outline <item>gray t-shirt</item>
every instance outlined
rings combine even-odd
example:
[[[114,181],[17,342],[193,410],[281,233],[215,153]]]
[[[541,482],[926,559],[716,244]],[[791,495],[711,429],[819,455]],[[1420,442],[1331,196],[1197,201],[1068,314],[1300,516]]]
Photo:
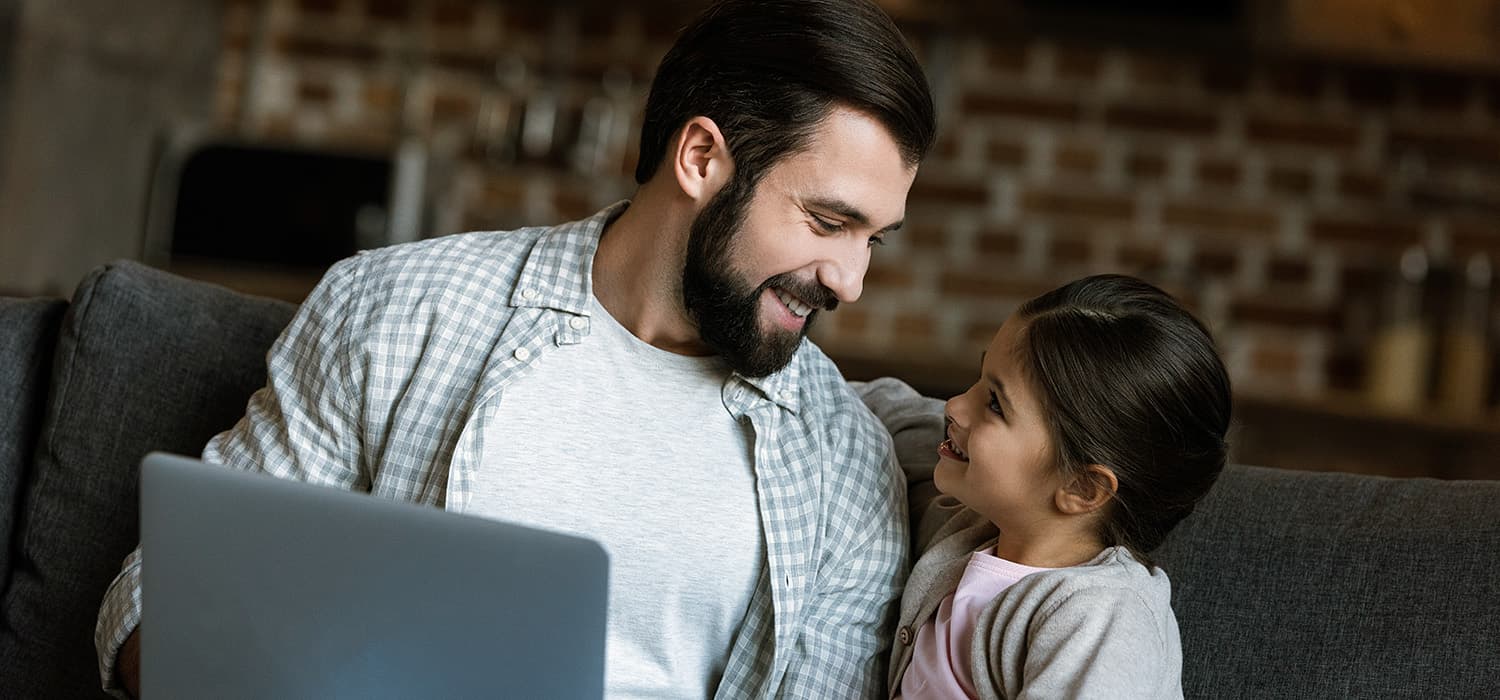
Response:
[[[754,476],[752,429],[732,419],[721,396],[730,371],[718,358],[682,356],[658,349],[634,337],[594,299],[589,338],[553,349],[539,358],[526,377],[506,388],[482,441],[483,456],[467,513],[591,537],[610,553],[610,593],[606,653],[606,694],[612,698],[702,698],[713,696],[766,557]]]

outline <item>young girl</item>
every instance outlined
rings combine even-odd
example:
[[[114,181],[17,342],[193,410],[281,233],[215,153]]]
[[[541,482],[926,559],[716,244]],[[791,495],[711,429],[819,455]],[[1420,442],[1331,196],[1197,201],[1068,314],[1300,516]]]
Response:
[[[1106,274],[1077,281],[1025,303],[1000,329],[982,356],[980,378],[968,391],[946,402],[942,427],[935,410],[902,383],[884,379],[865,387],[866,400],[892,430],[901,462],[909,469],[916,563],[903,598],[890,671],[891,695],[908,699],[1034,697],[1181,698],[1181,647],[1166,574],[1146,557],[1208,490],[1224,466],[1230,410],[1230,380],[1205,328],[1163,291],[1134,278]],[[932,463],[932,445],[939,439],[936,465],[931,470],[912,467]]]

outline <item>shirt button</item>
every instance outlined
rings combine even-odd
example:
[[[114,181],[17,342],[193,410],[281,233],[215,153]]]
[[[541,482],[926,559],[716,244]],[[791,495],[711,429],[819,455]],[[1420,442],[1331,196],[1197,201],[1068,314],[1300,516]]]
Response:
[[[785,402],[789,402],[794,398],[794,393],[790,390],[781,390],[779,394],[780,399]]]
[[[584,330],[588,325],[588,321],[586,318],[579,316],[575,316],[569,321],[569,325],[576,330]]]
[[[898,631],[897,637],[898,641],[901,645],[911,645],[913,634],[910,626],[903,626]]]
[[[516,359],[523,362],[529,359],[532,353],[525,347],[520,347],[515,350],[513,354]]]
[[[534,289],[530,288],[526,288],[521,291],[521,295],[524,299],[529,300],[533,300],[537,298],[538,292]]]

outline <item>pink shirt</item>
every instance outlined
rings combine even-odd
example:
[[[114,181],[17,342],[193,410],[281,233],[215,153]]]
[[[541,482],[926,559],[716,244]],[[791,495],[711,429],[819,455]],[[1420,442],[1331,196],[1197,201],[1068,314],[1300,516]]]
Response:
[[[906,700],[961,698],[977,698],[971,671],[971,643],[978,614],[1003,591],[1026,575],[1048,569],[1022,565],[996,557],[987,551],[973,553],[955,591],[941,602],[935,616],[918,631],[912,659],[902,679],[900,696]]]

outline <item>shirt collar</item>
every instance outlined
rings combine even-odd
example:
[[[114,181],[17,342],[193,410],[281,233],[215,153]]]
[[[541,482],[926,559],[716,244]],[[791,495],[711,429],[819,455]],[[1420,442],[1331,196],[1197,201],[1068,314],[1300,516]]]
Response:
[[[802,372],[802,360],[806,353],[817,351],[809,339],[804,338],[787,365],[780,370],[764,377],[752,378],[735,373],[734,378],[758,391],[764,398],[793,413],[798,413],[800,406],[800,380]]]
[[[528,258],[509,301],[512,307],[549,308],[580,316],[591,316],[592,269],[596,252],[605,227],[625,211],[631,202],[623,199],[588,218],[556,227],[541,236]],[[734,373],[733,378],[754,389],[766,399],[794,413],[799,410],[800,359],[806,352],[817,352],[805,337],[787,366],[765,377],[751,378]]]
[[[623,200],[607,207],[589,218],[561,225],[549,230],[537,241],[522,270],[509,302],[512,307],[550,308],[580,316],[590,316],[592,292],[592,269],[596,252],[605,227],[629,207],[629,200]]]

